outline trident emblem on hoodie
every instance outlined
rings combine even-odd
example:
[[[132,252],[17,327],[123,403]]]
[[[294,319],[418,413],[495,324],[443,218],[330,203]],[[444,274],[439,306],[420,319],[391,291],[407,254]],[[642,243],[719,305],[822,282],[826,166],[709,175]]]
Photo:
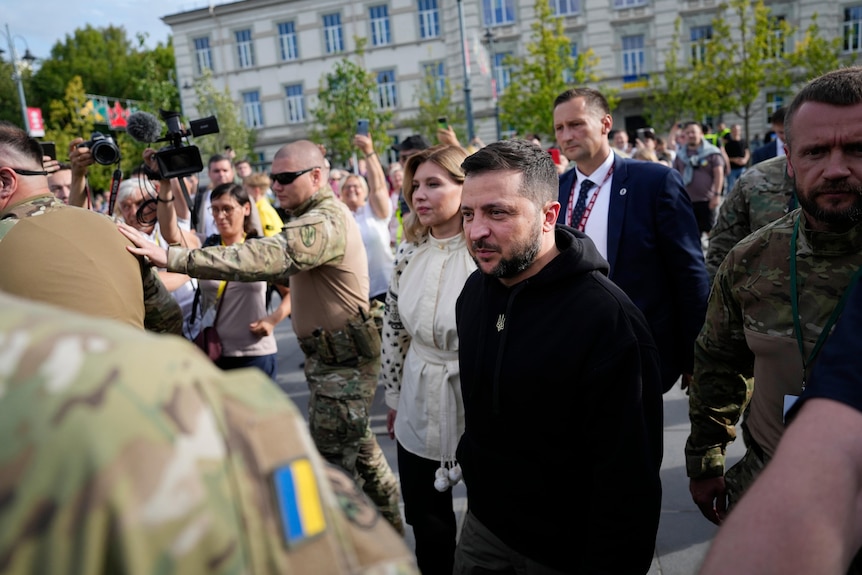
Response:
[[[505,314],[500,314],[498,317],[496,324],[496,328],[498,332],[500,332],[504,329],[505,323]]]

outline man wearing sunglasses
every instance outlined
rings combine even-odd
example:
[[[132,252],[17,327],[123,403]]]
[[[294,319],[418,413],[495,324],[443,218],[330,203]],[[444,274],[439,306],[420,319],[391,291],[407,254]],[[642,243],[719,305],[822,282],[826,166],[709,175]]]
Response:
[[[138,258],[131,257],[122,238],[117,237],[114,224],[102,214],[72,207],[54,197],[48,185],[47,173],[42,166],[42,152],[39,144],[18,127],[6,122],[0,122],[0,271],[0,291],[74,310],[89,315],[112,318],[140,328],[181,335],[183,318],[179,306],[159,279],[155,270]]]
[[[311,394],[309,405],[309,428],[318,449],[325,458],[362,480],[364,490],[397,530],[404,532],[399,507],[398,484],[369,426],[369,413],[376,388],[380,361],[380,340],[374,320],[369,314],[369,280],[366,253],[358,227],[348,208],[335,197],[327,182],[323,154],[313,142],[303,140],[283,146],[275,155],[272,165],[272,189],[288,216],[280,234],[227,247],[217,246],[194,250],[172,247],[167,250],[146,241],[132,228],[121,227],[121,232],[139,247],[132,252],[149,257],[153,264],[198,278],[240,281],[269,281],[290,286],[292,303],[292,324],[306,357],[305,372]]]

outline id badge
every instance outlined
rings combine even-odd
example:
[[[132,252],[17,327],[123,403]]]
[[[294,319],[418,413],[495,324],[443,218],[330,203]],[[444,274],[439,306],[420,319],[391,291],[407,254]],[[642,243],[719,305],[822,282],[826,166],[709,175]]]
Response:
[[[788,412],[795,403],[800,397],[796,395],[785,394],[783,404],[783,419],[786,424],[786,416]]]

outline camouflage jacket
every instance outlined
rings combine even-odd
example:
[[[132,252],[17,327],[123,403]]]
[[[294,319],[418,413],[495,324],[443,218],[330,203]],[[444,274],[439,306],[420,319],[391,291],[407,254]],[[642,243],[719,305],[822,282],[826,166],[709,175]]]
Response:
[[[412,555],[404,543],[347,475],[324,462],[316,451],[304,419],[292,402],[257,369],[220,371],[190,343],[177,337],[149,334],[114,321],[87,316],[0,294],[0,540],[0,573],[162,574],[418,574]]]
[[[170,333],[182,336],[183,317],[180,307],[159,278],[157,270],[144,262],[142,258],[138,258],[143,289],[144,311],[144,327],[149,330],[162,333]],[[59,210],[82,209],[68,206],[50,194],[37,196],[12,206],[0,214],[0,242],[17,223],[24,218],[37,216]],[[102,217],[106,216],[92,212],[95,216]]]
[[[290,276],[319,266],[336,263],[342,258],[345,252],[346,236],[341,205],[330,189],[323,189],[292,212],[291,218],[286,221],[282,233],[252,242],[235,244],[231,246],[216,246],[203,249],[169,248],[167,271],[184,273],[202,279],[226,279],[232,281],[268,281],[287,284]]]
[[[725,448],[735,437],[735,425],[749,406],[744,425],[760,430],[771,448],[783,429],[783,394],[799,395],[803,379],[802,361],[793,321],[789,268],[791,237],[794,224],[802,212],[798,209],[746,237],[733,248],[719,268],[710,295],[705,323],[696,341],[694,379],[690,389],[691,432],[685,447],[688,476],[695,478],[723,475]],[[845,233],[813,232],[801,224],[797,245],[798,306],[806,359],[856,271],[862,264],[862,224]],[[788,381],[776,381],[775,372],[789,373]],[[805,368],[810,372],[812,361]]]
[[[749,234],[785,215],[789,210],[795,208],[795,190],[793,182],[786,172],[786,156],[767,160],[747,169],[721,205],[716,224],[710,233],[706,264],[710,279],[713,279],[719,266],[732,247]]]

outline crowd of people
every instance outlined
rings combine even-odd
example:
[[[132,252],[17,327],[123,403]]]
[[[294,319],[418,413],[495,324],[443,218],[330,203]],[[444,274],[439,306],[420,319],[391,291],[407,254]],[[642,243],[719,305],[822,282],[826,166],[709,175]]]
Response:
[[[165,180],[150,148],[113,198],[97,200],[86,187],[93,156],[81,138],[71,143],[66,164],[43,156],[38,143],[12,124],[0,123],[0,420],[7,449],[0,451],[0,568],[25,573],[65,564],[77,572],[203,572],[219,564],[253,572],[372,573],[474,574],[647,573],[654,554],[662,500],[663,396],[678,381],[689,397],[691,430],[684,450],[692,500],[708,520],[722,526],[702,573],[860,573],[862,450],[841,431],[862,426],[853,352],[862,319],[862,163],[862,68],[844,68],[814,79],[771,118],[775,139],[753,150],[739,128],[680,121],[665,138],[644,127],[631,145],[626,130],[616,130],[606,96],[594,88],[568,88],[553,103],[554,144],[546,149],[537,135],[462,146],[451,126],[439,127],[436,145],[417,134],[392,147],[399,160],[384,167],[372,134],[357,133],[352,141],[361,157],[345,170],[332,168],[321,145],[303,139],[280,147],[267,175],[245,160],[219,154],[209,157],[204,187],[195,174]],[[279,387],[275,325],[289,317],[303,355],[310,400],[305,425]],[[388,437],[397,444],[397,478],[370,426],[372,400],[379,385],[384,391]],[[469,507],[459,534],[451,488],[464,480]],[[724,456],[740,422],[746,455],[727,469]],[[830,537],[800,537],[790,526],[802,515]],[[400,540],[405,522],[413,528],[414,557]],[[836,468],[825,493],[818,469]],[[530,418],[529,434],[513,421]]]

